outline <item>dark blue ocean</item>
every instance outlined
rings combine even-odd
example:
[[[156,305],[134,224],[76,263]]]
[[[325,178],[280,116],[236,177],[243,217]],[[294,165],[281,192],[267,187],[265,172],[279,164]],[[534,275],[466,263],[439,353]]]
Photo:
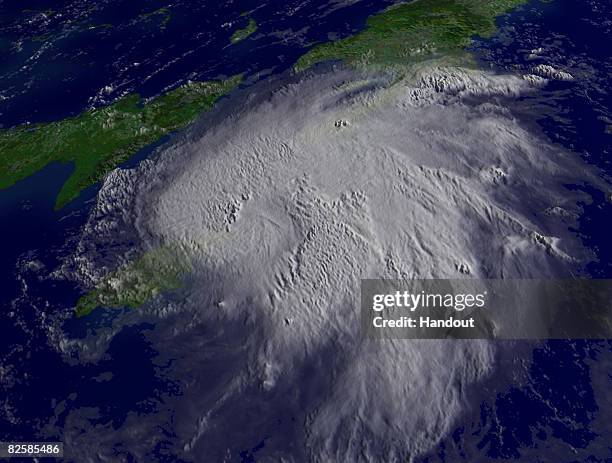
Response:
[[[609,398],[612,387],[612,341],[574,341],[553,340],[544,343],[533,352],[531,365],[511,364],[521,385],[490,391],[490,396],[433,452],[423,462],[481,461],[485,458],[537,462],[612,462],[612,403]],[[503,72],[528,72],[535,65],[543,63],[562,69],[572,69],[576,82],[551,82],[537,95],[525,97],[517,105],[517,117],[529,113],[526,123],[535,123],[552,142],[572,151],[600,171],[602,177],[609,179],[612,174],[612,93],[612,2],[560,0],[548,2],[532,2],[499,20],[500,33],[489,39],[477,39],[473,48],[483,67]],[[612,196],[587,184],[566,186],[589,193],[591,200],[582,204],[583,211],[577,232],[587,246],[593,250],[595,257],[586,270],[592,278],[612,278]]]
[[[393,2],[369,0],[334,10],[334,2],[316,1],[261,2],[251,1],[219,2],[187,1],[174,2],[113,0],[87,3],[79,1],[0,1],[0,126],[8,127],[22,123],[54,120],[77,114],[87,108],[109,102],[123,94],[136,91],[147,98],[191,80],[218,78],[244,72],[248,77],[246,84],[287,70],[311,43],[353,33],[363,27],[367,16]],[[177,387],[161,378],[153,360],[157,354],[145,338],[152,325],[126,326],[111,342],[105,360],[93,363],[70,362],[49,345],[50,332],[60,328],[76,338],[109,323],[119,313],[98,313],[84,321],[71,319],[55,327],[52,314],[72,306],[81,294],[69,283],[43,276],[56,269],[67,245],[85,221],[98,187],[91,187],[60,213],[53,210],[55,196],[73,166],[54,164],[0,194],[3,245],[0,254],[0,362],[3,394],[0,398],[0,435],[3,440],[50,440],[58,436],[40,435],[40,427],[53,417],[60,428],[68,412],[57,413],[59,403],[65,400],[65,407],[90,407],[100,409],[101,420],[119,427],[130,411],[153,412],[150,399]],[[535,349],[532,362],[522,366],[525,380],[516,386],[490,390],[480,404],[425,461],[474,461],[474,456],[531,461],[612,461],[612,454],[611,403],[601,401],[601,390],[612,387],[611,342],[550,341]],[[611,135],[605,133],[612,120],[610,23],[612,2],[560,0],[551,2],[533,2],[499,21],[501,33],[491,38],[475,40],[474,51],[483,65],[499,71],[522,72],[539,62],[528,58],[530,50],[541,47],[548,51],[546,63],[576,69],[579,83],[553,82],[539,94],[518,102],[519,111],[533,107],[534,121],[552,142],[560,144],[610,176]],[[586,270],[595,278],[612,278],[611,205],[609,194],[583,184],[572,186],[588,192],[593,201],[584,204],[578,232],[597,257]],[[229,38],[235,29],[246,25],[245,11],[258,22],[259,30],[243,42],[229,46]],[[242,461],[255,461],[266,444],[254,442],[252,448],[241,451]],[[133,165],[152,151],[152,146],[137,154],[127,165]],[[535,458],[530,450],[546,447],[549,457]],[[111,380],[100,380],[101,373],[112,373]],[[165,444],[161,441],[154,454],[161,455]],[[609,448],[599,445],[603,436]]]

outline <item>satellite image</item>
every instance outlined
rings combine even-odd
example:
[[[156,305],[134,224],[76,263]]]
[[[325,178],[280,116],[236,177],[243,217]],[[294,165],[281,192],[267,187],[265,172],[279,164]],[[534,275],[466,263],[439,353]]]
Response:
[[[612,463],[612,1],[606,0],[49,0],[0,0],[0,461],[269,463],[334,462],[428,463],[495,462]]]

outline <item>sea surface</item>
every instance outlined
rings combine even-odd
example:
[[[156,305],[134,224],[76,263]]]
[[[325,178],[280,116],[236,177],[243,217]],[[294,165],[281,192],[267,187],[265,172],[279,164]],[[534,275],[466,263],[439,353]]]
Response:
[[[77,114],[89,108],[107,104],[124,94],[137,92],[147,99],[192,80],[212,80],[245,72],[247,84],[288,69],[312,44],[363,29],[367,17],[393,2],[389,1],[308,1],[266,2],[248,0],[224,2],[193,0],[175,2],[112,0],[98,2],[1,0],[0,11],[0,127],[57,120]],[[100,422],[110,419],[117,428],[133,410],[144,412],[154,396],[173,387],[161,379],[153,360],[156,354],[144,334],[153,327],[147,324],[125,327],[111,340],[105,361],[85,363],[58,353],[58,345],[65,336],[78,339],[110,325],[122,311],[97,311],[83,320],[75,320],[70,313],[81,293],[75,285],[52,277],[82,227],[93,204],[100,185],[90,187],[60,212],[53,210],[56,195],[73,169],[73,165],[56,163],[0,192],[1,237],[3,244],[0,254],[0,375],[5,394],[0,395],[0,432],[4,440],[60,439],[54,432],[42,429],[48,421],[54,430],[63,425],[69,409],[86,407],[100,411]],[[231,33],[247,25],[249,17],[258,21],[258,32],[236,44],[230,44]],[[121,167],[129,167],[146,157],[167,138],[142,150]]]
[[[181,1],[169,5],[159,1],[133,2],[123,0],[92,2],[35,2],[0,1],[0,123],[3,127],[65,118],[135,91],[147,98],[191,80],[213,79],[246,72],[247,83],[288,69],[311,43],[347,35],[363,27],[368,16],[390,2],[294,1],[278,3],[249,1],[223,2]],[[98,186],[93,186],[61,212],[53,211],[55,197],[73,166],[56,163],[0,193],[3,245],[0,254],[0,377],[6,393],[0,396],[0,432],[5,440],[59,439],[45,424],[61,427],[70,407],[88,407],[99,410],[99,422],[111,420],[117,428],[131,411],[152,412],[150,398],[175,386],[164,381],[145,333],[154,327],[146,323],[126,327],[113,337],[104,360],[88,363],[64,358],[52,345],[62,331],[77,339],[107,325],[122,312],[98,311],[83,321],[67,316],[80,294],[73,284],[50,277],[90,211]],[[531,363],[516,365],[518,384],[497,389],[494,382],[486,386],[481,402],[468,413],[447,440],[422,461],[473,461],[473,455],[504,459],[522,457],[531,461],[612,461],[612,403],[605,393],[612,385],[611,342],[561,341],[543,343],[534,350]],[[558,0],[551,2],[534,2],[499,20],[501,32],[492,38],[475,40],[473,49],[484,67],[501,72],[524,72],[542,62],[570,72],[577,78],[572,82],[552,82],[539,94],[517,101],[516,115],[537,126],[550,141],[572,151],[609,177],[612,173],[610,162],[612,113],[610,39],[612,2]],[[587,192],[593,200],[585,204],[578,232],[597,257],[586,269],[593,278],[612,278],[611,194],[586,184],[570,186]],[[257,33],[235,45],[230,45],[229,36],[248,21],[243,13],[258,21]],[[264,442],[242,452],[243,461],[256,461]],[[138,153],[128,166],[149,155],[152,146]],[[537,460],[533,449],[545,448],[549,457]]]
[[[612,341],[578,341],[552,340],[541,344],[533,352],[530,364],[514,363],[507,365],[516,379],[516,385],[496,389],[494,380],[483,385],[485,400],[472,410],[440,446],[421,461],[426,462],[446,462],[518,459],[541,462],[612,462],[612,402],[609,392],[612,388]],[[575,153],[609,180],[612,173],[612,93],[612,2],[572,0],[557,0],[548,2],[533,2],[498,20],[500,32],[490,39],[476,39],[473,49],[483,67],[494,71],[527,73],[537,64],[546,64],[571,73],[576,79],[569,82],[553,81],[535,95],[522,98],[513,109],[518,118],[525,117],[525,124],[534,124],[551,142]],[[586,267],[586,274],[593,278],[612,278],[612,242],[609,237],[612,226],[612,198],[609,191],[600,191],[588,183],[566,186],[583,191],[592,198],[585,202],[576,232],[594,253],[594,259]]]

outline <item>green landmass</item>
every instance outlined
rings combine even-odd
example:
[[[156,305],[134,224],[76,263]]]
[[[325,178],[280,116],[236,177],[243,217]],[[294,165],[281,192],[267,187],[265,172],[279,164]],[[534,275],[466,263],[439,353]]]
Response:
[[[45,42],[52,38],[53,36],[52,32],[39,35],[33,36],[29,39],[35,42]]]
[[[243,76],[235,76],[224,81],[196,82],[190,83],[148,101],[143,101],[139,94],[130,94],[108,106],[86,111],[76,116],[58,121],[31,125],[25,124],[13,128],[0,130],[0,189],[8,188],[18,181],[33,174],[52,162],[74,162],[75,170],[62,187],[56,199],[57,210],[76,198],[83,189],[100,181],[105,175],[140,149],[158,140],[163,136],[187,125],[201,112],[212,108],[217,100],[239,84]]]
[[[103,23],[105,24],[94,25],[96,24],[91,24],[86,27],[86,30],[108,29],[113,29],[113,25],[109,23]]]
[[[299,59],[295,67],[299,71],[319,62],[331,60],[341,60],[350,65],[403,65],[440,57],[460,60],[466,56],[465,48],[470,45],[472,37],[477,36],[486,37],[496,31],[495,19],[500,15],[525,2],[527,0],[416,0],[409,3],[397,5],[369,18],[365,29],[356,35],[340,40],[317,45]]]
[[[85,316],[98,307],[113,308],[136,308],[141,306],[146,302],[162,292],[181,288],[181,276],[190,270],[187,258],[177,247],[168,246],[149,251],[134,261],[127,264],[103,278],[94,289],[79,299],[75,310],[78,317]]]
[[[254,19],[250,18],[248,24],[245,28],[237,30],[233,33],[230,39],[231,43],[236,43],[245,39],[254,33],[257,29],[257,24]]]
[[[171,12],[167,7],[163,7],[156,10],[142,14],[140,18],[146,19],[158,16],[161,18],[161,22],[160,26],[163,30],[171,19]]]

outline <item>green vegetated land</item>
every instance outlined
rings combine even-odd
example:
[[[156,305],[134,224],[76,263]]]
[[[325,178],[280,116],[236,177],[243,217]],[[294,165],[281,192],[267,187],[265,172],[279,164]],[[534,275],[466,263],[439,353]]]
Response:
[[[496,30],[495,19],[500,15],[525,2],[527,0],[417,0],[392,7],[381,13],[369,18],[365,30],[353,36],[340,40],[318,45],[301,57],[296,65],[296,70],[302,70],[318,62],[333,60],[341,60],[351,65],[374,65],[407,64],[438,57],[459,57],[470,43],[473,36],[486,37]]]
[[[257,31],[257,24],[255,20],[250,18],[248,24],[245,28],[237,30],[233,33],[230,39],[231,43],[236,43],[241,41],[245,39]]]
[[[85,316],[98,307],[113,308],[120,308],[124,307],[137,308],[161,292],[181,288],[181,275],[189,271],[190,266],[185,255],[176,247],[168,246],[149,251],[137,259],[108,274],[98,283],[94,289],[79,299],[76,306],[76,316]]]
[[[160,18],[160,26],[163,30],[165,28],[171,19],[171,13],[169,9],[165,7],[163,7],[156,10],[146,13],[142,14],[140,17],[144,19],[155,18]]]
[[[40,170],[53,161],[74,162],[75,170],[62,187],[56,199],[57,210],[76,198],[83,189],[101,180],[105,174],[119,165],[140,149],[158,140],[163,136],[191,123],[201,111],[211,109],[217,100],[239,84],[243,76],[235,76],[224,81],[196,82],[190,83],[148,101],[143,101],[138,94],[127,95],[109,106],[86,111],[76,116],[55,122],[19,125],[13,128],[0,130],[0,189],[8,188],[18,181]]]

